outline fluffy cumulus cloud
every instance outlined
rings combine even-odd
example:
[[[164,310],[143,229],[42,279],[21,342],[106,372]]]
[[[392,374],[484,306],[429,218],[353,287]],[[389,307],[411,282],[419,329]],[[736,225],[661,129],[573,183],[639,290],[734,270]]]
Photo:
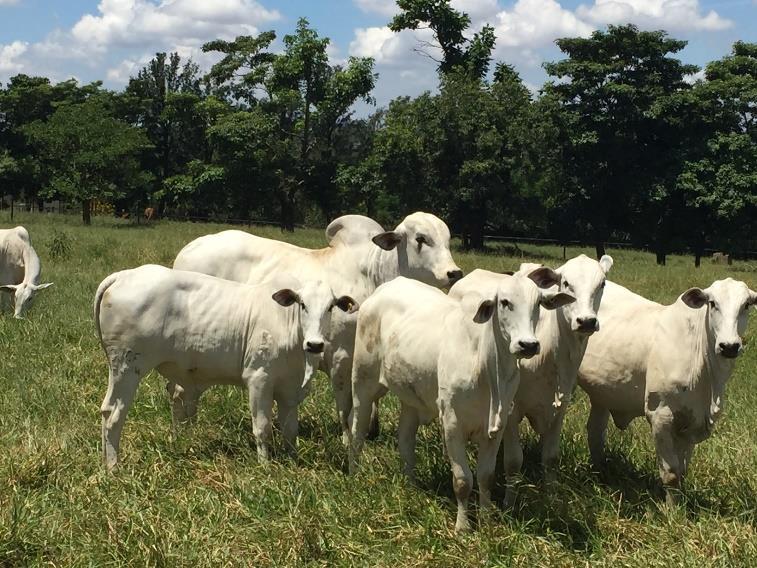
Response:
[[[729,20],[722,17],[713,10],[703,13],[698,0],[596,0],[592,6],[582,5],[578,7],[577,14],[583,18],[596,24],[618,24],[628,22],[632,22],[644,27],[658,27],[673,31],[702,30],[716,31],[729,28],[733,23]]]
[[[233,37],[241,33],[254,34],[258,32],[257,25],[279,19],[278,12],[266,9],[254,0],[176,0],[157,3],[149,0],[102,0],[98,6],[98,15],[87,14],[80,19],[70,31],[74,39],[96,49],[106,49],[111,46],[126,47],[142,45],[147,42],[177,43],[200,43],[214,37]]]
[[[177,51],[184,57],[191,57],[200,63],[212,63],[212,57],[201,52],[201,44],[217,37],[229,39],[241,34],[255,34],[281,17],[278,11],[266,8],[255,0],[101,0],[95,13],[84,14],[70,29],[57,29],[51,32],[41,41],[29,44],[14,43],[0,48],[0,81],[19,71],[42,74],[57,80],[64,69],[80,67],[92,69],[92,75],[105,76],[110,86],[120,86],[158,51]],[[119,63],[113,60],[113,54],[125,51],[130,54]]]
[[[7,74],[17,73],[23,69],[23,65],[18,59],[28,50],[28,46],[27,42],[15,41],[6,45],[0,45],[0,73]]]
[[[495,31],[497,38],[497,47],[508,48],[506,47],[536,48],[551,44],[556,38],[563,37],[579,36],[583,37],[587,36],[593,31],[594,27],[578,18],[573,12],[565,9],[555,0],[517,0],[511,10],[503,10],[496,15]]]
[[[355,0],[356,5],[365,12],[390,17],[394,15],[398,10],[395,0]]]

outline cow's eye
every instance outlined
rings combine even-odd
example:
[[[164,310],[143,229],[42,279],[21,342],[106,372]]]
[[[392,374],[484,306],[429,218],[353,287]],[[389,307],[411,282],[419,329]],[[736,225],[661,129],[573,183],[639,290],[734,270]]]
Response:
[[[714,309],[715,307],[716,309],[716,305],[714,301],[710,300],[709,303],[709,307]]]
[[[308,311],[306,305],[302,302],[300,302],[301,309],[306,312]]]
[[[416,241],[418,244],[419,250],[424,244],[428,245],[427,241],[424,236],[420,235],[419,235],[417,236],[416,237]]]
[[[566,280],[564,280],[564,287],[566,288],[570,288],[570,283]]]
[[[606,285],[606,281],[603,281],[601,284],[600,288],[603,289],[604,289]]]
[[[511,306],[511,304],[508,300],[504,299],[503,298],[500,302],[503,308],[507,308]]]

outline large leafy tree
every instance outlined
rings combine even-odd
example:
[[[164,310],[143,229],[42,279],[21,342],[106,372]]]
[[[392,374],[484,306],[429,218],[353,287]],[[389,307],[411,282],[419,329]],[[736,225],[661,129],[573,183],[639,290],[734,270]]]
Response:
[[[670,239],[673,198],[669,198],[671,185],[685,158],[679,147],[683,139],[678,131],[674,107],[663,104],[666,99],[690,88],[684,78],[697,70],[697,66],[687,65],[671,56],[684,48],[686,42],[669,38],[663,31],[647,32],[628,26],[609,26],[607,31],[596,31],[588,38],[566,38],[557,40],[557,45],[567,55],[566,59],[544,65],[548,73],[560,81],[546,85],[547,94],[557,100],[567,115],[559,120],[567,129],[562,156],[569,186],[561,191],[578,205],[572,208],[596,245],[597,255],[604,254],[604,242],[614,233],[637,233],[637,238],[650,239],[658,252],[658,261],[662,262]]]
[[[85,102],[61,104],[47,120],[38,120],[24,127],[24,132],[35,149],[43,158],[49,177],[49,184],[43,191],[49,195],[57,194],[81,203],[83,223],[91,223],[91,200],[96,199],[111,199],[119,197],[147,183],[150,177],[140,167],[139,154],[149,145],[145,135],[138,129],[113,117],[112,103],[106,94],[91,96]]]
[[[251,184],[248,178],[235,175],[236,165],[226,162],[224,166],[229,174],[247,184],[247,191],[273,192],[278,205],[282,228],[292,230],[304,197],[318,204],[325,215],[330,217],[336,198],[334,132],[349,119],[351,106],[360,99],[369,102],[376,76],[373,72],[373,60],[366,58],[350,58],[345,66],[331,66],[327,56],[328,38],[321,38],[305,19],[300,19],[294,34],[284,36],[284,53],[274,54],[265,51],[276,36],[271,32],[266,32],[257,37],[239,37],[233,42],[215,41],[203,46],[206,51],[221,51],[226,56],[210,70],[210,82],[243,104],[239,112],[252,112],[250,117],[229,116],[214,129],[215,141],[226,149],[223,155],[229,155],[229,145],[237,145],[232,154],[248,154],[253,148],[266,147],[268,162],[266,184],[259,179]],[[256,135],[268,138],[249,141],[235,135],[240,122],[254,127]]]
[[[465,34],[471,24],[470,16],[452,7],[450,0],[396,0],[401,12],[394,17],[388,26],[391,30],[397,32],[407,29],[415,30],[426,25],[433,33],[434,43],[419,46],[419,51],[437,62],[440,74],[445,75],[452,72],[465,73],[476,79],[483,79],[488,72],[493,48],[496,40],[493,27],[486,25],[469,38]],[[438,51],[441,55],[441,59],[435,58]]]

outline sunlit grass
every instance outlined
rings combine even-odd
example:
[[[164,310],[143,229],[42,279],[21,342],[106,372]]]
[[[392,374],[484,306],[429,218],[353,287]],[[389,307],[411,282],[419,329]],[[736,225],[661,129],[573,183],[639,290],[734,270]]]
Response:
[[[282,458],[267,466],[257,464],[245,396],[233,388],[215,388],[204,396],[196,425],[174,444],[170,439],[170,413],[162,379],[154,373],[144,380],[127,420],[122,447],[122,468],[108,476],[100,465],[100,404],[106,388],[107,368],[92,326],[91,301],[98,283],[112,271],[151,262],[169,265],[180,248],[195,237],[222,229],[221,225],[161,222],[139,227],[99,218],[87,229],[74,217],[30,215],[18,218],[29,230],[42,261],[43,279],[56,285],[40,293],[24,322],[0,315],[0,565],[50,564],[58,566],[119,564],[208,565],[486,565],[580,565],[645,566],[757,565],[757,349],[748,347],[730,383],[725,414],[711,439],[697,447],[683,507],[668,511],[657,497],[656,467],[647,425],[640,419],[626,432],[609,429],[610,471],[602,479],[590,472],[585,437],[586,397],[580,392],[566,419],[560,480],[548,493],[540,487],[535,439],[527,433],[524,486],[517,510],[500,512],[470,535],[454,538],[454,508],[449,475],[436,425],[420,429],[418,486],[410,486],[400,474],[396,444],[397,406],[389,396],[382,408],[383,434],[365,450],[366,465],[355,479],[346,476],[346,454],[340,443],[329,383],[322,376],[303,406],[299,461]],[[652,254],[610,250],[616,262],[610,277],[658,301],[670,302],[686,288],[731,275],[757,287],[755,262],[721,266],[706,262],[696,270],[690,257],[670,257],[668,267],[656,267]],[[486,254],[454,253],[462,269],[508,270],[527,260],[558,266],[562,260],[562,248],[523,245]],[[254,229],[256,233],[313,247],[324,245],[323,231],[306,230],[287,235],[271,227]],[[66,238],[68,252],[51,257]],[[754,337],[757,318],[753,314],[749,334]],[[570,248],[567,256],[593,251]],[[502,499],[501,476],[495,496]],[[0,226],[11,227],[5,213]]]

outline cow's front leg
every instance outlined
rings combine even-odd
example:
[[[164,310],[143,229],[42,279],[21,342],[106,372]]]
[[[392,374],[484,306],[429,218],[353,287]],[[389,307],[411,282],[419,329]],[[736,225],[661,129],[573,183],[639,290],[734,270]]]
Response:
[[[286,450],[292,457],[296,458],[297,454],[297,438],[299,429],[298,412],[298,405],[296,400],[292,400],[287,397],[283,396],[277,398],[277,404],[278,418]]]
[[[605,460],[605,454],[606,434],[610,413],[608,409],[597,404],[592,401],[590,408],[590,414],[587,423],[587,428],[588,442],[592,464],[594,469],[598,472],[604,468]]]
[[[477,479],[479,490],[479,503],[481,511],[484,515],[493,508],[491,497],[494,484],[496,462],[499,446],[502,441],[502,435],[501,433],[492,438],[484,435],[480,436],[479,443],[477,469]]]
[[[503,441],[503,461],[506,479],[505,507],[512,508],[515,504],[517,493],[517,478],[520,473],[523,461],[523,452],[520,440],[519,431],[519,426],[520,416],[512,413],[508,418],[504,432]]]
[[[460,533],[470,530],[470,523],[468,517],[468,504],[473,484],[473,477],[468,462],[466,450],[466,439],[453,412],[442,414],[442,423],[443,433],[451,468],[453,487],[457,503],[457,515],[455,527],[455,532]]]
[[[556,480],[560,456],[560,441],[561,433],[564,417],[564,412],[560,411],[548,424],[546,429],[541,436],[541,453],[544,483],[548,484],[552,483]]]
[[[350,415],[352,408],[352,387],[351,382],[352,360],[352,354],[342,348],[338,348],[332,356],[331,363],[329,371],[336,405],[338,420],[342,430],[342,441],[345,447],[349,447],[350,435]]]
[[[647,409],[647,417],[651,427],[656,451],[660,477],[665,491],[666,501],[669,505],[675,505],[680,499],[680,495],[682,467],[673,435],[673,424],[674,416],[671,408],[659,402],[653,409]]]
[[[272,438],[273,387],[270,377],[264,369],[256,369],[243,377],[248,389],[250,409],[252,418],[253,432],[256,442],[258,459],[262,463],[269,461],[270,457],[270,445]]]

